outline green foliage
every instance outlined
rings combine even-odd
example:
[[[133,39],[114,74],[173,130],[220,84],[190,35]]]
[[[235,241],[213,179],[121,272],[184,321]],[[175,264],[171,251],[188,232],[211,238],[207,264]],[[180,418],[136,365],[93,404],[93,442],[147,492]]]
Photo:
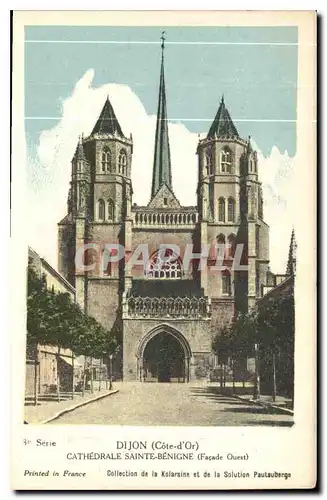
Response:
[[[279,394],[283,394],[293,398],[294,358],[294,297],[290,294],[268,300],[259,310],[258,315],[258,326],[260,334],[260,356],[261,360],[260,365],[261,377],[262,383],[268,387],[272,387],[272,377],[271,373],[274,359],[275,366],[277,390]]]
[[[253,346],[256,341],[257,333],[256,315],[252,312],[247,313],[239,313],[233,320],[230,327],[231,333],[230,337],[231,349],[233,353],[237,352],[241,353],[246,356],[252,352]]]
[[[263,307],[259,309],[258,316],[258,327],[260,334],[260,340],[263,345],[273,350],[277,348],[284,349],[288,343],[293,345],[294,341],[294,299],[292,295],[285,295],[271,300]]]
[[[226,360],[230,355],[234,358],[236,354],[244,356],[251,355],[254,344],[257,340],[258,333],[257,328],[257,315],[254,311],[249,313],[240,313],[233,319],[231,323],[223,325],[219,330],[213,342],[212,347],[214,351],[222,360]]]
[[[98,358],[104,357],[115,352],[117,348],[117,342],[116,337],[103,328],[95,319],[84,314],[78,305],[71,300],[69,294],[60,292],[51,291],[47,289],[44,277],[39,278],[32,265],[29,263],[28,272],[27,322],[27,333],[28,345],[39,343],[49,345],[55,345],[64,348],[70,348],[77,354],[82,354]]]
[[[216,335],[212,345],[214,352],[223,358],[229,355],[240,355],[249,356],[253,355],[254,344],[259,343],[261,350],[282,351],[289,351],[291,354],[294,344],[294,300],[291,294],[272,299],[257,310],[246,313],[239,313],[229,325],[225,325],[220,328]]]
[[[228,357],[230,354],[232,346],[232,331],[231,324],[223,324],[220,328],[212,344],[212,348],[215,353],[219,356],[219,358],[222,362],[226,362]]]
[[[40,278],[38,277],[34,267],[33,267],[31,259],[29,261],[28,269],[27,290],[27,295],[29,296],[35,293],[40,292],[44,289],[46,288],[46,283],[44,275]]]

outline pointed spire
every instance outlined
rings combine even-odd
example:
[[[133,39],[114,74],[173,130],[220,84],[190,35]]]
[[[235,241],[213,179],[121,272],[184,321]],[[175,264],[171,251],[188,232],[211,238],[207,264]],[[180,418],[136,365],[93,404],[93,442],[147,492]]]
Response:
[[[116,135],[124,137],[122,130],[119,123],[117,119],[113,108],[109,99],[108,95],[100,115],[93,129],[92,134],[100,133],[101,134],[107,134]]]
[[[226,136],[228,137],[237,136],[238,138],[238,132],[235,126],[225,105],[224,96],[223,94],[217,113],[213,122],[209,130],[207,137],[210,138]]]
[[[288,260],[287,265],[286,274],[289,275],[294,275],[296,272],[296,251],[297,247],[294,228],[293,227],[292,231],[290,243]]]
[[[161,41],[161,47],[162,51],[161,58],[161,67],[158,104],[154,156],[152,186],[151,197],[152,199],[161,185],[166,183],[171,190],[172,188],[172,183],[171,166],[170,151],[168,131],[167,111],[166,106],[166,97],[164,73],[164,66],[165,32],[162,32]]]
[[[78,138],[78,143],[75,151],[74,158],[78,160],[86,160],[83,144],[83,133],[81,137],[80,135]]]
[[[249,134],[247,144],[247,152],[248,156],[251,152],[253,152],[251,141],[251,137]]]
[[[72,188],[70,187],[68,192],[67,203],[67,212],[69,215],[72,211]]]

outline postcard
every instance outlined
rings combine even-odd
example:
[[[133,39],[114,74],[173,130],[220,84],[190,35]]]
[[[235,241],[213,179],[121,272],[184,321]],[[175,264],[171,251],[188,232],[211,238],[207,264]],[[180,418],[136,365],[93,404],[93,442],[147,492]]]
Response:
[[[11,301],[12,489],[19,490],[237,490],[315,488],[316,481],[316,13],[312,11],[165,11],[161,12],[113,11],[14,11],[13,17],[11,273],[16,285]]]

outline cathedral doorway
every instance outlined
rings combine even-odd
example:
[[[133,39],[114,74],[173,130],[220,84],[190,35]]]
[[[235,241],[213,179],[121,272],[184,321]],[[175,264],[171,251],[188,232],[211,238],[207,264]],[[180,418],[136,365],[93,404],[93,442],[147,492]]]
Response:
[[[173,383],[171,382],[180,383],[189,381],[189,360],[190,356],[188,344],[184,338],[177,332],[163,328],[153,332],[144,340],[139,359],[140,365],[139,373],[141,381],[146,382]]]

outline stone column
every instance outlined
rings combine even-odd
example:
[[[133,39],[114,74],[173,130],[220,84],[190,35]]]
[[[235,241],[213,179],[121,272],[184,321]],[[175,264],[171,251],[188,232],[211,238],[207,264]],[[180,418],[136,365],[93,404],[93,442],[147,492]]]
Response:
[[[256,261],[255,238],[256,226],[255,222],[248,222],[248,304],[249,310],[255,306],[256,292]]]
[[[124,229],[125,233],[124,238],[125,250],[125,254],[124,277],[124,290],[126,291],[132,287],[132,275],[130,265],[126,264],[127,258],[128,260],[130,256],[132,251],[132,224],[133,224],[131,219],[126,219]]]
[[[200,278],[201,288],[203,288],[205,297],[208,293],[208,270],[207,261],[204,265],[203,263],[203,268],[200,272]],[[208,238],[207,231],[207,221],[206,223],[205,221],[200,223],[200,247],[199,252],[201,252],[203,245],[207,245]]]
[[[87,279],[85,271],[82,269],[76,269],[75,283],[76,295],[76,302],[78,303],[82,310],[86,310],[86,279]],[[85,243],[85,218],[76,218],[76,247],[75,245],[76,253]],[[85,258],[85,254],[83,253],[83,254]]]

